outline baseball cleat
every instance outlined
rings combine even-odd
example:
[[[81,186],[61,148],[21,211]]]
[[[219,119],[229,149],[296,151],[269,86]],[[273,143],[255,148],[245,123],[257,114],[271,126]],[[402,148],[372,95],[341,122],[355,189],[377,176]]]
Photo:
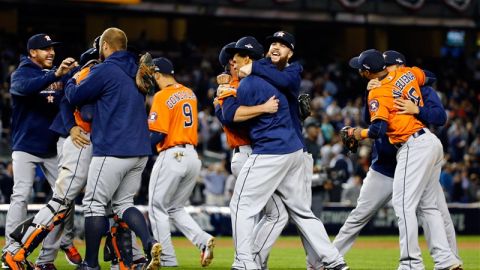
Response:
[[[66,248],[62,248],[63,252],[64,251],[67,262],[72,265],[80,265],[82,262],[82,258],[75,246],[72,245]]]
[[[161,259],[160,259],[162,248],[160,244],[161,243],[155,242],[157,243],[154,243],[150,251],[150,255],[151,257],[150,261],[146,267],[145,269],[148,270],[156,270],[160,269],[161,265]]]
[[[17,270],[24,270],[23,264],[20,262],[18,262],[13,259],[13,255],[9,252],[8,251],[4,253],[2,257],[3,262],[2,264],[2,268],[6,269]]]
[[[462,264],[456,264],[454,265],[453,265],[447,268],[441,270],[463,270]]]
[[[201,253],[201,259],[200,264],[201,262],[202,267],[206,267],[206,266],[210,265],[214,257],[213,250],[215,246],[215,237],[211,237],[207,242],[207,244],[203,249]]]
[[[350,268],[345,264],[341,264],[333,267],[325,267],[325,270],[350,270]]]
[[[85,263],[87,262],[83,262],[77,266],[76,270],[100,270],[100,267],[98,266],[94,267],[90,267]]]
[[[46,263],[44,264],[37,264],[34,269],[37,270],[57,270],[57,269],[53,263]]]

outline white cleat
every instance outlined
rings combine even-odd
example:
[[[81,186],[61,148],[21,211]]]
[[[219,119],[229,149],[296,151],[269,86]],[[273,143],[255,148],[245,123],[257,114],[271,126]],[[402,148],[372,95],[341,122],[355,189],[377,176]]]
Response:
[[[215,246],[215,237],[211,237],[207,242],[207,244],[201,253],[201,263],[202,267],[205,267],[210,265],[214,257],[213,250]]]

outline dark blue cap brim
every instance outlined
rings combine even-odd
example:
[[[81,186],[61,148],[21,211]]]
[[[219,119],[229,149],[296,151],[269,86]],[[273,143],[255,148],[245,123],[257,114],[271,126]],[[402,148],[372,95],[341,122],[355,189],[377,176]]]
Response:
[[[359,62],[359,58],[358,56],[356,57],[352,57],[354,58],[350,59],[349,63],[350,67],[354,68],[355,69],[362,69],[362,67]]]
[[[291,44],[284,39],[283,39],[279,37],[271,36],[269,36],[265,39],[269,47],[273,42],[279,42],[286,45],[288,47],[293,51],[294,49]]]

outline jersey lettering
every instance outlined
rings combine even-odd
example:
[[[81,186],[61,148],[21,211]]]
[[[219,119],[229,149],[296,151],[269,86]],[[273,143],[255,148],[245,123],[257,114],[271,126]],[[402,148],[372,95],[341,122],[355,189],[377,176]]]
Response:
[[[184,122],[184,127],[190,127],[193,125],[193,121],[192,110],[191,105],[188,103],[184,103],[183,106],[183,115],[184,115],[186,119]]]

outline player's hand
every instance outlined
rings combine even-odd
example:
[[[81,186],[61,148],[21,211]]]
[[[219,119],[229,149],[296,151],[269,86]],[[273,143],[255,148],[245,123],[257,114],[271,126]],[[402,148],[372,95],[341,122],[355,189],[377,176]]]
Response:
[[[241,77],[242,78],[247,76],[251,74],[252,70],[252,68],[253,62],[251,62],[243,66],[239,69],[239,77]]]
[[[218,97],[222,96],[225,92],[231,89],[229,85],[227,84],[222,84],[217,87],[216,96]]]
[[[224,73],[223,73],[217,76],[217,84],[221,85],[224,84],[229,84],[231,80],[231,75]]]
[[[215,108],[219,103],[217,96],[215,99],[214,97],[213,104]]]
[[[85,132],[82,128],[78,126],[74,126],[70,131],[70,134],[72,142],[77,148],[81,149],[90,144],[90,140],[84,135],[88,132]]]
[[[278,99],[274,96],[273,96],[263,104],[264,112],[267,113],[275,113],[278,111],[279,103],[279,99]]]
[[[377,79],[373,79],[369,81],[367,85],[367,91],[368,91],[372,89],[380,87],[382,85],[380,81]]]
[[[72,69],[78,66],[78,64],[76,60],[70,57],[69,57],[65,59],[64,59],[57,70],[55,71],[55,75],[56,77],[60,77],[66,74]]]
[[[408,99],[396,98],[398,99],[394,99],[394,108],[398,109],[397,115],[398,114],[404,114],[415,115],[419,114],[419,107],[410,100]]]

